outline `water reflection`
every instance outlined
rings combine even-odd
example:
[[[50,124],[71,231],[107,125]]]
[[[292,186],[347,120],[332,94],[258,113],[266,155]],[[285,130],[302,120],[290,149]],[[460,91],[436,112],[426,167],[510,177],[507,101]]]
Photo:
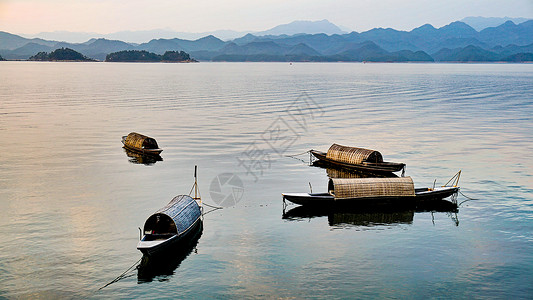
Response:
[[[163,161],[162,157],[159,155],[147,155],[132,151],[127,149],[123,147],[124,150],[129,159],[129,163],[137,164],[152,165],[159,161]]]
[[[200,221],[200,225],[194,234],[191,238],[183,240],[171,246],[163,252],[157,254],[159,255],[148,256],[144,255],[141,260],[141,262],[138,267],[138,283],[144,283],[153,281],[155,277],[160,281],[164,281],[169,280],[169,277],[172,276],[183,260],[185,260],[193,251],[198,243],[203,231],[203,223]]]
[[[363,206],[351,207],[344,206],[342,207],[332,207],[298,206],[288,210],[285,205],[281,219],[292,221],[298,221],[307,220],[320,217],[327,217],[329,226],[340,227],[366,226],[367,227],[389,225],[412,224],[415,213],[426,212],[446,212],[458,227],[459,222],[457,217],[458,209],[457,205],[452,202],[444,200],[424,202],[413,203],[407,206],[383,206],[367,204]]]
[[[366,171],[366,172],[359,171],[357,170],[340,167],[318,160],[311,163],[311,166],[322,168],[326,170],[326,173],[329,178],[387,178],[398,177],[397,175],[391,172],[379,172],[375,173]]]

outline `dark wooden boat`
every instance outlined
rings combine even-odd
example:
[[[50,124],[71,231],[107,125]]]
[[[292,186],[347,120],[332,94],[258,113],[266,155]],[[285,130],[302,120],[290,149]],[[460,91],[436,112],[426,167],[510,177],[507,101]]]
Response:
[[[189,196],[185,195],[178,195],[171,200],[167,205],[153,214],[146,220],[143,230],[143,235],[136,248],[144,254],[150,256],[161,252],[184,239],[190,239],[201,225],[201,210],[196,200]]]
[[[455,186],[447,186],[431,188],[415,188],[411,177],[399,177],[397,178],[333,178],[329,180],[328,187],[329,192],[325,193],[282,193],[283,199],[301,205],[320,205],[324,206],[331,205],[356,205],[373,203],[392,204],[412,203],[414,201],[426,201],[441,200],[455,194],[459,191],[459,187]]]
[[[134,151],[147,155],[159,155],[163,150],[159,148],[159,147],[155,139],[135,132],[132,132],[126,136],[122,136],[122,142],[125,148]]]
[[[327,153],[315,150],[310,150],[311,154],[321,161],[335,166],[369,172],[395,172],[405,169],[405,163],[384,162],[381,153],[377,151],[361,148],[343,146],[338,144],[334,144],[328,149]]]
[[[143,255],[141,262],[138,266],[138,283],[152,282],[154,278],[162,276],[169,276],[175,273],[175,271],[184,260],[191,254],[198,243],[203,231],[203,225],[201,221],[199,225],[191,229],[190,236],[189,238],[182,238],[176,243],[175,243],[154,255],[151,256]]]

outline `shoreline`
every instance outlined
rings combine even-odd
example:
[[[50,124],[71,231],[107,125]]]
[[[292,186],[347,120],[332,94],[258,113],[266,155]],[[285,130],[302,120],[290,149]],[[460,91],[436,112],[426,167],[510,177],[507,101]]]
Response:
[[[371,62],[367,61],[363,62],[359,61],[286,61],[206,61],[198,60],[176,61],[115,61],[111,62],[98,60],[89,61],[75,60],[53,60],[45,61],[21,59],[5,59],[0,62],[67,62],[92,63],[166,63],[170,64],[175,63],[287,63],[291,64],[302,63],[320,64],[329,63],[364,64],[533,64],[533,61],[521,61],[517,62],[499,61],[441,61],[437,62],[421,61],[405,61],[401,62],[387,61],[373,61]]]

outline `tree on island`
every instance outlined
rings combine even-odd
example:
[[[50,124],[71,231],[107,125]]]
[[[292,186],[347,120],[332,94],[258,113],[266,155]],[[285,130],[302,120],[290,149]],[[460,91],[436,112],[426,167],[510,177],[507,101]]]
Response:
[[[187,53],[183,51],[166,51],[161,58],[162,61],[174,62],[185,61],[191,61],[190,55]]]
[[[49,54],[46,52],[40,52],[35,55],[30,57],[28,60],[35,61],[96,61],[93,59],[89,58],[78,52],[69,48],[61,48],[53,51]]]
[[[189,54],[183,51],[167,51],[162,55],[160,55],[143,50],[126,50],[122,51],[111,53],[107,55],[105,61],[108,62],[197,62],[193,59],[191,59]]]
[[[105,61],[108,62],[160,62],[161,60],[160,56],[154,53],[149,52],[144,50],[140,51],[136,50],[125,50],[122,51],[111,53],[107,55]]]
[[[49,61],[49,54],[46,52],[38,52],[38,53],[30,57],[28,60],[33,61]]]
[[[0,54],[0,61],[5,61],[7,59],[4,59]]]

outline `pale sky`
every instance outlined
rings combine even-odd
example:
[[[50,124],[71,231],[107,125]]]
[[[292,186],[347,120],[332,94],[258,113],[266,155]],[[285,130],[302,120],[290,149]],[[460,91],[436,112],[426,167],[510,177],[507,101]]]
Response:
[[[201,32],[228,29],[239,31],[259,31],[296,20],[319,20],[326,19],[335,24],[359,32],[379,27],[409,30],[427,23],[440,27],[468,16],[499,17],[518,17],[533,18],[533,0],[325,0],[321,1],[287,0],[227,0],[223,1],[191,0],[6,0],[0,0],[0,30],[18,34],[33,34],[41,32],[59,31],[90,32],[104,34],[127,30],[168,29],[183,32]]]

